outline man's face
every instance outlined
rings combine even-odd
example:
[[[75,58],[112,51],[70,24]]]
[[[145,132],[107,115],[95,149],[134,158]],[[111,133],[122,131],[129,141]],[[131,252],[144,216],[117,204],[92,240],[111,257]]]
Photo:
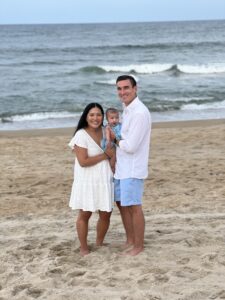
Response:
[[[124,80],[117,82],[117,89],[118,95],[122,102],[127,106],[136,98],[137,87],[136,86],[132,87],[132,85],[129,79],[125,80]]]

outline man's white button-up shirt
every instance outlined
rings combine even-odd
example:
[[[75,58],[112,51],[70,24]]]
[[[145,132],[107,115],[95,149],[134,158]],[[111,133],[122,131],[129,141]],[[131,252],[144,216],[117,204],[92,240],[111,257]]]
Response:
[[[121,133],[122,139],[119,143],[119,147],[117,147],[116,154],[116,165],[115,178],[118,179],[133,178],[142,179],[147,178],[148,174],[148,162],[150,146],[151,124],[151,116],[149,111],[147,107],[136,97],[127,107],[125,106],[123,111],[122,118],[122,124]]]

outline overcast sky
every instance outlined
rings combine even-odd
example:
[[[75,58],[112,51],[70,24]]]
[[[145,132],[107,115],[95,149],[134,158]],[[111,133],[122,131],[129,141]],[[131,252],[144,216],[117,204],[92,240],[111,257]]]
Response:
[[[116,22],[166,21],[181,20],[197,20],[220,19],[225,19],[225,0],[0,0],[0,24],[58,23],[91,23]]]

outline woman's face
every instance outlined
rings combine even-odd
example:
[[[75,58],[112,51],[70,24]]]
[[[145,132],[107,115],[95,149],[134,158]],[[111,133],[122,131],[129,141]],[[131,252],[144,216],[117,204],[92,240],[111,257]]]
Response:
[[[93,129],[96,129],[100,127],[102,124],[103,120],[103,116],[101,110],[97,107],[95,107],[91,109],[90,110],[87,116],[86,120],[88,124],[88,128],[89,127]]]

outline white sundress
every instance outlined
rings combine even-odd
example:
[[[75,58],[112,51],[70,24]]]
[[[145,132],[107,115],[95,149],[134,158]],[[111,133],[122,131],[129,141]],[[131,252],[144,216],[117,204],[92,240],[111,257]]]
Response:
[[[104,160],[100,162],[95,165],[87,167],[81,167],[76,157],[75,156],[74,175],[74,179],[72,188],[69,205],[72,209],[81,209],[85,211],[89,211],[94,212],[98,210],[103,211],[111,212],[112,210],[114,199],[113,174],[108,160]],[[93,156],[104,153],[100,147],[84,129],[80,129],[71,140],[69,144],[70,148],[74,149],[75,145],[88,149],[88,155]]]

